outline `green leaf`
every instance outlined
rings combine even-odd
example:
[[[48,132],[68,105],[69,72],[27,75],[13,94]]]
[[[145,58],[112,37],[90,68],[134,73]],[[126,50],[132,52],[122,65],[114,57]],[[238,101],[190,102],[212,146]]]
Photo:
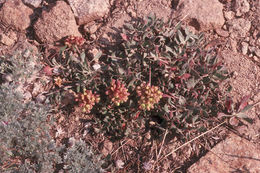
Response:
[[[67,47],[68,46],[64,46],[60,48],[60,53],[64,52]]]
[[[244,118],[242,119],[248,122],[248,123],[253,124],[253,119],[249,118]]]
[[[125,27],[130,30],[134,30],[134,28],[132,24],[128,23],[124,24]]]
[[[243,113],[249,110],[253,107],[254,107],[254,104],[252,104],[245,106],[244,109],[243,109],[239,112]]]
[[[227,76],[225,76],[221,74],[216,72],[215,74],[214,72],[214,77],[215,75],[218,79],[223,80],[227,79]]]
[[[240,112],[236,114],[237,117],[242,118],[248,118],[248,116],[244,113]]]
[[[185,42],[184,36],[183,35],[181,31],[179,30],[177,31],[179,39],[181,44],[184,44]]]

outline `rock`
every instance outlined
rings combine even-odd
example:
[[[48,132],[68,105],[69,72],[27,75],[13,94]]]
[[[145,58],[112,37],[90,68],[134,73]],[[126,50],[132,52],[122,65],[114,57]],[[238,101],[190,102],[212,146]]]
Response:
[[[228,32],[221,29],[217,29],[215,30],[218,35],[222,37],[228,37],[229,35],[229,33]]]
[[[140,0],[135,4],[137,8],[135,8],[133,4],[132,6],[130,2],[129,5],[126,3],[125,2],[124,6],[127,7],[126,12],[127,16],[136,18],[134,16],[136,15],[137,18],[141,18],[144,19],[152,13],[156,15],[156,17],[161,19],[165,22],[167,22],[169,18],[171,18],[173,17],[172,12],[172,8],[168,6],[166,6],[160,3],[160,0],[151,0],[153,1],[146,0],[140,1]],[[124,21],[124,25],[125,23],[127,21]],[[123,21],[121,19],[121,18],[119,20]],[[125,18],[124,16],[123,18]],[[117,21],[116,23],[118,23]]]
[[[9,46],[13,45],[15,42],[16,41],[10,38],[6,35],[2,33],[1,35],[0,33],[0,41],[1,43],[6,45]]]
[[[251,37],[250,37],[249,41],[249,45],[251,45],[251,46],[255,45],[256,41],[256,40]]]
[[[45,99],[46,101],[46,96],[39,94],[36,98],[37,103],[44,103]]]
[[[24,3],[35,8],[39,7],[42,1],[43,0],[23,0]]]
[[[232,39],[230,39],[230,45],[231,49],[233,52],[237,52],[237,44],[236,40]]]
[[[84,25],[83,29],[84,27],[84,31],[90,34],[94,34],[97,30],[99,26],[93,21],[94,22],[91,22],[85,25]]]
[[[76,17],[77,23],[80,25],[85,24],[92,21],[99,19],[100,19],[106,15],[109,11],[109,0],[68,0],[69,3]]]
[[[250,37],[246,37],[244,40],[244,41],[249,42],[250,41]]]
[[[74,16],[71,10],[69,5],[68,5],[63,1],[57,1],[55,5],[50,9],[42,11],[42,15],[35,24],[34,27],[35,32],[40,42],[49,43],[53,44],[54,42],[59,40],[66,36],[70,35],[77,36],[81,36],[81,35],[78,30]]]
[[[253,60],[257,62],[259,62],[259,58],[257,56],[253,56]]]
[[[236,16],[242,16],[244,13],[249,12],[250,8],[250,5],[247,0],[236,0],[235,2],[235,6]]]
[[[3,5],[3,6],[0,11],[0,23],[4,23],[6,26],[10,26],[17,30],[22,31],[29,27],[31,22],[30,17],[33,13],[33,10],[28,7],[25,5],[19,0],[7,0]]]
[[[248,48],[251,53],[253,53],[255,51],[255,47],[251,46],[248,47],[250,48]]]
[[[255,52],[256,56],[260,58],[260,48],[256,48],[254,52]]]
[[[232,11],[226,11],[225,13],[224,11],[224,16],[226,20],[232,20],[234,17],[234,12]]]
[[[0,5],[6,2],[6,0],[0,0]]]
[[[242,42],[241,44],[242,54],[245,55],[247,54],[248,50],[248,43],[246,42]]]
[[[206,173],[228,173],[236,171],[237,172],[250,172],[254,173],[260,172],[260,166],[259,161],[260,155],[259,148],[253,143],[249,141],[234,134],[230,134],[232,135],[224,141],[220,143],[216,146],[209,152],[197,162],[188,169],[187,173],[197,173],[201,172]]]
[[[256,42],[256,45],[260,47],[260,38],[258,38]]]
[[[180,13],[182,17],[188,16],[186,18],[191,26],[195,27],[197,31],[203,31],[220,28],[222,27],[225,21],[224,19],[222,9],[223,11],[223,4],[222,4],[217,0],[210,0],[212,1],[204,0],[180,0],[178,5],[177,8],[177,13]]]
[[[239,37],[237,38],[241,37],[243,38],[247,36],[247,34],[249,31],[251,27],[251,22],[248,20],[242,18],[232,19],[228,24],[229,26],[229,31],[232,38]]]
[[[106,139],[103,143],[101,151],[104,156],[107,156],[110,152],[111,154],[111,152],[113,148],[113,143],[111,141],[107,140]]]

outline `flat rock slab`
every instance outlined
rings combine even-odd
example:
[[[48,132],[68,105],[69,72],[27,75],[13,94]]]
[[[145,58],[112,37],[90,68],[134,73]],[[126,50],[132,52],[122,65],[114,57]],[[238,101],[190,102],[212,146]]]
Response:
[[[81,35],[78,30],[78,26],[77,25],[72,11],[69,5],[68,5],[63,1],[57,1],[55,5],[51,8],[43,11],[41,16],[37,21],[34,26],[34,28],[36,35],[40,42],[46,43],[50,43],[51,44],[63,38],[64,37],[71,35],[76,36],[81,36]]]
[[[189,168],[188,173],[224,173],[237,172],[241,172],[260,173],[260,149],[255,145],[247,140],[240,137],[232,133],[229,138],[215,146],[207,155],[203,157],[196,163]]]
[[[110,5],[109,4],[109,0],[68,0],[69,3],[73,11],[76,18],[78,24],[80,25],[85,24],[90,22],[101,18],[108,14]]]
[[[31,20],[30,18],[34,11],[25,5],[23,3],[21,0],[9,0],[4,3],[2,8],[0,10],[0,23],[4,23],[6,26],[10,26],[17,30],[22,31],[29,27],[31,22]]]
[[[189,25],[194,27],[195,29],[199,31],[203,31],[220,28],[222,27],[225,21],[223,14],[223,4],[222,4],[217,0],[180,0],[177,6],[177,13],[187,20],[188,20]]]

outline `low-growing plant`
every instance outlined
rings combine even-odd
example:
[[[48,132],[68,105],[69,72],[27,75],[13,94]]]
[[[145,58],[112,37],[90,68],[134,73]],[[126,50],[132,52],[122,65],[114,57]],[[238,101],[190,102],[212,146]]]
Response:
[[[50,133],[50,130],[53,125],[54,120],[50,110],[52,105],[35,103],[33,100],[25,100],[22,90],[18,89],[31,79],[37,79],[41,68],[40,62],[30,67],[31,59],[32,57],[36,62],[40,60],[30,56],[26,57],[23,53],[19,52],[10,57],[2,57],[0,70],[3,75],[10,75],[12,80],[6,81],[0,85],[0,138],[0,172],[56,172],[63,169],[69,172],[88,170],[92,172],[98,172],[101,168],[97,157],[93,156],[91,149],[86,147],[86,145],[83,141],[77,142],[76,140],[76,145],[71,147],[65,148],[65,146],[57,146],[53,137]]]
[[[99,128],[112,135],[122,137],[126,135],[133,136],[139,132],[141,127],[147,127],[147,124],[155,124],[160,129],[168,129],[173,133],[183,134],[190,129],[194,129],[199,131],[204,128],[204,122],[212,124],[218,121],[217,116],[220,112],[227,112],[226,102],[228,98],[224,90],[220,90],[220,84],[230,77],[222,62],[219,60],[216,47],[206,48],[207,41],[202,34],[195,35],[179,24],[174,25],[172,21],[165,22],[154,15],[150,15],[143,21],[139,20],[126,24],[121,34],[122,42],[116,45],[116,49],[109,49],[107,54],[99,54],[94,58],[100,65],[99,71],[93,68],[93,59],[86,56],[86,50],[80,49],[74,50],[70,47],[63,48],[58,56],[51,61],[53,61],[52,68],[58,67],[60,77],[66,81],[67,87],[72,88],[77,92],[80,93],[76,100],[80,105],[85,105],[85,113],[93,114],[93,120],[99,124]],[[86,101],[85,97],[92,94],[84,94],[84,88],[101,96],[99,102],[92,100]],[[56,64],[58,58],[61,62]]]
[[[67,150],[64,154],[64,170],[75,173],[73,172],[81,172],[96,173],[100,173],[103,171],[102,170],[101,166],[103,162],[101,160],[99,156],[94,155],[94,154],[91,149],[92,148],[87,147],[85,143],[81,140],[77,141],[76,141],[74,145]]]
[[[217,113],[226,110],[225,104],[226,98],[225,93],[221,92],[219,87],[220,83],[230,76],[223,65],[219,60],[215,49],[206,50],[207,43],[202,34],[196,35],[183,28],[180,24],[173,26],[172,22],[164,23],[162,19],[157,19],[155,15],[150,15],[143,21],[137,21],[126,24],[121,35],[122,39],[118,49],[112,52],[108,61],[108,72],[111,76],[122,79],[126,84],[129,89],[132,101],[129,101],[127,106],[132,118],[135,116],[138,108],[142,110],[139,117],[142,116],[146,122],[154,121],[154,116],[161,121],[155,122],[162,128],[167,128],[176,133],[181,133],[190,128],[200,129],[203,124],[199,125],[201,121],[210,120],[217,117]],[[162,125],[161,122],[167,122]]]

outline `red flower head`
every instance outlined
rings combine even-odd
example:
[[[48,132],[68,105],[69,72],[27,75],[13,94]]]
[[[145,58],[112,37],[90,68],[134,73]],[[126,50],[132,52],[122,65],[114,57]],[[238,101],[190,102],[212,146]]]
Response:
[[[148,84],[146,84],[145,82],[138,86],[136,90],[137,94],[140,98],[139,102],[138,100],[139,105],[139,109],[144,110],[148,110],[148,111],[154,108],[154,104],[157,104],[160,100],[162,98],[163,94],[159,89],[157,86],[151,86]]]
[[[78,102],[79,102],[79,106],[82,107],[83,107],[83,111],[89,113],[95,104],[96,102],[97,104],[100,100],[100,99],[99,95],[95,94],[93,94],[91,90],[84,90],[84,92],[77,95],[75,100]]]
[[[106,95],[108,95],[112,102],[117,106],[118,106],[122,103],[127,101],[130,94],[128,93],[128,89],[124,87],[126,86],[123,84],[118,80],[116,80],[112,79],[111,85],[107,88]]]

